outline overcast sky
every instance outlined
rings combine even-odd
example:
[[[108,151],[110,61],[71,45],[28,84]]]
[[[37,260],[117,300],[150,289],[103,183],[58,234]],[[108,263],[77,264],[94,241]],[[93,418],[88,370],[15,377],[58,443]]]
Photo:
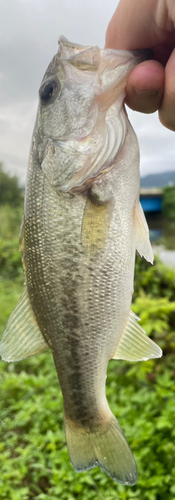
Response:
[[[0,161],[3,161],[8,171],[17,174],[23,184],[25,181],[29,150],[36,113],[38,97],[38,89],[44,73],[50,61],[57,50],[58,37],[62,34],[75,43],[104,46],[105,30],[118,2],[117,0],[0,0]],[[168,170],[175,170],[175,133],[166,129],[159,123],[157,115],[143,115],[139,113],[129,111],[129,115],[139,139],[141,154],[141,175]]]

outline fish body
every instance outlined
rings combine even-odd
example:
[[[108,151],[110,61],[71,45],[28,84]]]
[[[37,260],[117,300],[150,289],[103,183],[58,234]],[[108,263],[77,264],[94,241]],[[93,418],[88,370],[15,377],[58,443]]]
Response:
[[[135,484],[137,477],[136,465],[131,451],[118,422],[109,408],[105,395],[106,374],[108,361],[113,358],[133,361],[161,356],[161,350],[144,333],[130,309],[133,290],[134,265],[136,248],[149,262],[153,259],[146,222],[139,201],[139,150],[137,138],[129,122],[123,105],[127,76],[142,56],[138,53],[131,53],[123,51],[101,50],[97,47],[85,47],[73,44],[61,37],[58,52],[47,69],[39,91],[40,101],[32,142],[29,162],[24,215],[20,241],[27,286],[18,305],[9,320],[0,345],[1,357],[6,360],[21,359],[50,347],[52,352],[64,400],[64,424],[70,458],[77,471],[87,470],[98,465],[115,480],[124,484]],[[25,309],[30,319],[25,323]]]

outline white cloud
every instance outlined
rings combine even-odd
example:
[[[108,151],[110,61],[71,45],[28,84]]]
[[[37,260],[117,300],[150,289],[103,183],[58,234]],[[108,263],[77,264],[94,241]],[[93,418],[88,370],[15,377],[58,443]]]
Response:
[[[21,184],[25,184],[27,165],[31,138],[35,120],[37,105],[37,100],[29,104],[28,100],[27,102],[21,104],[17,103],[9,106],[1,106],[0,113],[0,158],[9,172],[17,174],[19,176]]]
[[[158,118],[158,112],[150,115],[138,113],[134,112],[129,109],[128,114],[132,124],[137,134],[139,140],[140,150],[140,170],[142,176],[149,174],[147,173],[161,172],[171,170],[175,170],[175,134],[171,131],[162,126]]]

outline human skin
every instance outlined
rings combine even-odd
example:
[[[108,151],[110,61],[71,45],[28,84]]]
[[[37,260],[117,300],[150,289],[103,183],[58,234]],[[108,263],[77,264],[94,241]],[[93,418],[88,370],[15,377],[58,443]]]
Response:
[[[139,65],[133,70],[128,79],[126,90],[127,94],[126,98],[126,102],[129,107],[137,111],[148,113],[159,111],[159,119],[164,126],[175,131],[175,0],[120,0],[117,8],[108,26],[106,34],[106,48],[130,50],[145,48],[151,48],[153,52],[154,60],[144,62]]]

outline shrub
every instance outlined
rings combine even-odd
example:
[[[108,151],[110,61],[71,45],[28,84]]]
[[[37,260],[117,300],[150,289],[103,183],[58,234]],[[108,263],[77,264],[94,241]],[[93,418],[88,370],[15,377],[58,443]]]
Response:
[[[0,242],[0,276],[8,279],[16,277],[22,275],[22,256],[19,250],[19,234],[23,211],[23,207],[12,208],[8,205],[4,205],[3,207],[0,207],[0,225],[1,229]]]
[[[3,170],[3,165],[0,161],[0,205],[9,204],[14,207],[16,207],[20,206],[23,202],[23,190],[19,185],[19,181],[17,176],[11,176]]]
[[[175,220],[175,186],[169,186],[165,188],[164,187],[163,200],[163,206],[162,204],[163,215],[170,219]]]

